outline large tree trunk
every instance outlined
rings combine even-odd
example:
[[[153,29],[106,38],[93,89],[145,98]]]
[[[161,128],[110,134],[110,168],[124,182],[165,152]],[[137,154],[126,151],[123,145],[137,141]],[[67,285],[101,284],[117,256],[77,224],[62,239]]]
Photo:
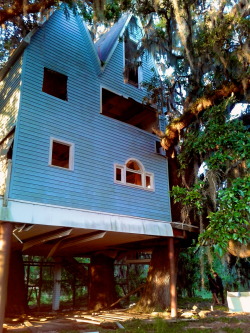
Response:
[[[20,315],[28,312],[28,308],[27,301],[27,297],[24,278],[24,268],[22,256],[22,252],[17,250],[11,252],[9,271],[8,286],[7,300],[6,311],[6,315],[11,315],[16,314]]]
[[[181,178],[178,173],[179,166],[178,163],[176,155],[174,155],[174,152],[170,153],[169,151],[168,154],[168,159],[169,179],[169,186],[172,191],[172,187],[177,185],[181,186],[182,184]],[[174,203],[174,199],[170,196],[171,203],[171,207],[172,221],[179,222],[181,221],[181,203]]]
[[[169,252],[169,246],[160,246],[153,249],[152,257],[149,269],[145,288],[142,296],[135,308],[136,311],[152,312],[153,311],[162,311],[167,310],[170,306],[170,264],[168,250]]]
[[[97,254],[91,258],[91,263],[89,269],[89,291],[88,289],[89,297],[88,308],[96,311],[110,306],[116,299],[115,285],[114,276],[114,259],[107,256],[103,254]]]

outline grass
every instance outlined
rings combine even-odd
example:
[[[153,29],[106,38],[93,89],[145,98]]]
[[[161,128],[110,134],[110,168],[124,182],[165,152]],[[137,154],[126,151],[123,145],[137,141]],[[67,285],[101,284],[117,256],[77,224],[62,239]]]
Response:
[[[99,327],[89,326],[89,330],[94,332],[107,333],[185,333],[213,333],[217,332],[224,333],[245,333],[245,331],[239,327],[227,327],[222,324],[237,324],[243,321],[236,318],[230,318],[211,318],[201,319],[194,322],[197,327],[192,327],[192,322],[182,321],[173,322],[169,322],[161,318],[157,318],[151,321],[140,320],[136,319],[128,321],[122,323],[125,329],[115,329],[117,330],[106,329]],[[67,331],[63,330],[59,333],[80,333],[76,330]],[[217,328],[212,327],[211,323],[217,322]]]

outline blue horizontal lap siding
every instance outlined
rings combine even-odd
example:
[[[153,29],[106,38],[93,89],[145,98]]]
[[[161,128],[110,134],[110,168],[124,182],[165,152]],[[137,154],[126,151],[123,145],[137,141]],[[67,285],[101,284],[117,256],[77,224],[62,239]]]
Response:
[[[78,29],[79,25],[78,18],[72,17],[73,29],[70,29],[62,14],[54,17],[33,37],[31,45],[27,48],[22,93],[22,100],[18,128],[18,135],[14,161],[10,195],[11,198],[69,207],[156,219],[170,220],[168,193],[167,168],[166,160],[154,153],[155,141],[154,136],[134,127],[104,116],[100,112],[100,70],[88,37],[84,37],[84,28]],[[114,184],[114,163],[123,164],[130,157],[134,157],[140,160],[148,172],[155,173],[155,192]],[[74,143],[75,150],[73,171],[48,166],[50,137]],[[42,92],[43,72],[44,66],[68,75],[68,101],[61,100]],[[115,75],[120,77],[121,94],[126,94],[122,75],[117,75],[117,66],[106,82],[115,82],[112,88],[116,89]],[[60,27],[60,31],[47,33],[47,29],[53,29],[53,26]],[[136,98],[137,93],[129,94],[132,98]],[[55,38],[60,38],[60,42],[56,41]],[[127,92],[133,91],[128,87]]]
[[[125,202],[128,206],[137,199],[144,200],[149,197],[150,201],[146,207],[141,207],[145,214],[149,207],[152,211],[155,207],[162,207],[160,202],[151,201],[155,193],[127,187],[113,183],[113,162],[124,163],[128,157],[137,157],[143,162],[147,171],[155,173],[156,192],[167,195],[167,187],[166,180],[164,186],[164,179],[166,179],[166,166],[164,158],[152,153],[154,146],[154,140],[148,135],[143,135],[140,139],[140,130],[137,134],[141,141],[134,136],[128,135],[125,128],[130,130],[135,128],[111,119],[109,120],[121,125],[113,128],[114,135],[110,138],[106,144],[112,148],[108,155],[105,149],[105,143],[102,141],[96,143],[95,150],[88,148],[93,142],[91,138],[82,140],[80,138],[73,140],[75,144],[75,171],[72,172],[47,166],[48,162],[49,138],[47,135],[47,146],[44,150],[45,141],[37,140],[41,144],[42,152],[39,147],[39,154],[37,157],[37,147],[29,145],[29,150],[26,158],[19,167],[23,167],[22,171],[18,172],[18,178],[23,182],[28,181],[34,171],[32,167],[39,173],[39,178],[34,179],[31,186],[26,188],[23,194],[38,192],[39,186],[41,187],[39,192],[43,191],[43,195],[47,195],[41,201],[62,205],[62,200],[57,197],[58,193],[66,192],[63,199],[69,205],[80,208],[91,209],[97,209],[93,203],[87,201],[91,198],[81,197],[83,195],[97,193],[102,197],[102,202],[99,203],[99,210],[110,211],[108,208],[112,199],[117,208],[117,213],[121,213],[121,208],[125,209],[124,214],[127,212]],[[119,140],[121,130],[124,134],[123,140]],[[134,214],[141,209],[137,205],[134,210]],[[24,139],[23,147],[28,144],[28,140]],[[115,149],[112,149],[114,140],[117,143]],[[18,190],[21,185],[17,181],[16,185]],[[152,156],[156,164],[152,167]],[[17,158],[21,157],[22,152],[18,153]],[[102,123],[104,133],[106,128]],[[61,181],[54,181],[55,177]],[[150,139],[148,145],[146,138]],[[76,199],[81,205],[77,205]],[[46,186],[42,185],[47,182]],[[132,197],[136,194],[136,198]],[[52,200],[49,196],[53,196]]]
[[[137,88],[130,84],[124,82],[124,70],[123,63],[121,60],[124,54],[124,46],[123,42],[119,42],[117,47],[114,52],[109,62],[106,66],[105,71],[101,77],[101,83],[105,88],[119,92],[122,92],[124,96],[128,96],[132,98],[137,101],[141,102],[146,94],[146,90],[142,88]],[[154,63],[152,58],[149,54],[148,56],[144,55],[142,61],[142,68],[143,76],[142,81],[149,81],[152,76],[152,72],[151,69],[154,68]],[[110,79],[112,76],[112,82]]]

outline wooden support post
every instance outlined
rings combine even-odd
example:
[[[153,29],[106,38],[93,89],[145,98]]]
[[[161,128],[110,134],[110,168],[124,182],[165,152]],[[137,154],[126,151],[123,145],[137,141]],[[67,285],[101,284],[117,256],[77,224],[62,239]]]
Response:
[[[61,272],[62,268],[61,263],[61,258],[57,258],[55,259],[54,272],[54,278],[53,293],[52,306],[52,310],[55,311],[59,310],[60,306],[60,302],[61,284]]]
[[[177,299],[176,280],[176,268],[175,270],[176,265],[175,261],[174,244],[174,238],[170,237],[172,238],[169,238],[169,252],[170,272],[170,301],[171,313],[171,317],[176,318],[177,316]]]
[[[74,274],[72,284],[72,303],[74,309],[76,305],[76,278]]]
[[[12,227],[11,223],[7,222],[2,222],[4,223],[0,223],[0,333],[4,332],[3,331],[3,328],[5,312],[6,303],[7,297],[7,293],[8,277],[9,267],[10,251],[11,245]]]
[[[38,311],[40,311],[41,307],[41,297],[43,281],[43,258],[40,262],[39,270],[39,274],[38,289],[38,294],[37,301]]]

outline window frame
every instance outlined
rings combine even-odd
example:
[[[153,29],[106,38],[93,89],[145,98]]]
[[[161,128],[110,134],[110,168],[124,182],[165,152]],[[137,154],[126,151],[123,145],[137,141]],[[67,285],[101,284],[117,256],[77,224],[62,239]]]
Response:
[[[137,159],[133,158],[129,158],[124,164],[124,165],[116,163],[114,163],[114,183],[131,187],[142,189],[148,191],[155,191],[154,174],[150,172],[146,171],[142,163]],[[136,174],[140,174],[141,176],[142,185],[132,184],[134,183],[128,183],[126,180],[126,173],[127,171],[132,172]],[[127,167],[127,163],[131,161],[134,161],[140,166],[140,170],[134,170]],[[116,172],[118,168],[119,169],[121,170],[121,180],[117,180],[116,176],[117,174]],[[146,178],[149,177],[150,179],[150,188],[146,186]]]
[[[53,167],[61,169],[70,171],[74,171],[74,149],[75,151],[74,143],[56,138],[54,137],[50,137],[49,157],[48,165],[51,167]],[[67,168],[59,166],[52,164],[53,142],[54,144],[54,142],[68,146],[69,146],[69,167]]]

